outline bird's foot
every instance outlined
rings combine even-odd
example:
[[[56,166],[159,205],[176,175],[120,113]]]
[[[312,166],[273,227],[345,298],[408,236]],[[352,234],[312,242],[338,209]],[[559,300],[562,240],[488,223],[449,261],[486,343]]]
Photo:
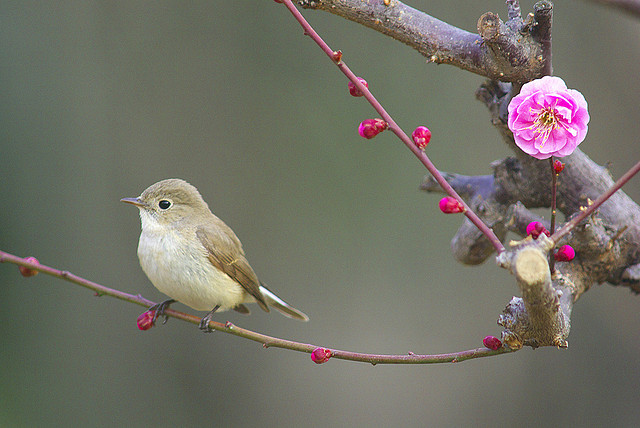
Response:
[[[155,325],[156,320],[160,317],[164,317],[162,324],[166,323],[169,317],[165,314],[165,310],[169,308],[171,304],[177,301],[173,299],[169,299],[154,305],[149,308],[148,311],[155,311],[155,313],[152,321]]]
[[[209,313],[202,318],[199,324],[199,329],[204,332],[207,333],[211,333],[215,331],[209,326],[210,321],[212,321],[213,315],[218,309],[219,309],[220,305],[216,305]]]

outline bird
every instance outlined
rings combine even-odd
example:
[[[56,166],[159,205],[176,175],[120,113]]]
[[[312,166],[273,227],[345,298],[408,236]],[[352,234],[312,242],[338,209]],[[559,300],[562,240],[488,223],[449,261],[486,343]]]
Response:
[[[141,230],[137,253],[143,271],[155,287],[171,298],[149,308],[155,311],[154,321],[174,302],[180,302],[198,311],[210,311],[200,320],[199,329],[212,332],[209,325],[214,313],[231,309],[244,314],[251,312],[245,303],[257,303],[262,310],[270,313],[270,306],[291,319],[308,321],[309,317],[280,298],[261,282],[247,260],[241,242],[229,226],[212,213],[196,187],[181,179],[174,178],[160,181],[148,187],[138,197],[121,199],[121,201],[138,207],[141,220]]]

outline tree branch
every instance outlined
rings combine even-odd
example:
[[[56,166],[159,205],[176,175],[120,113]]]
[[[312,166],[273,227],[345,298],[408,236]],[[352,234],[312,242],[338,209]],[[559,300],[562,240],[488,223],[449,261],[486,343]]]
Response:
[[[546,0],[536,3],[533,14],[522,20],[517,0],[507,0],[509,20],[504,24],[495,13],[486,13],[477,21],[481,40],[470,38],[469,34],[393,0],[378,1],[332,0],[313,1],[303,0],[300,4],[313,8],[326,10],[376,29],[414,47],[433,61],[451,63],[467,70],[493,77],[476,94],[486,104],[492,115],[492,122],[517,156],[494,163],[494,176],[470,177],[450,174],[443,176],[432,165],[428,168],[434,179],[428,178],[422,187],[433,191],[437,182],[447,193],[452,194],[441,181],[446,178],[454,192],[464,194],[470,208],[479,215],[501,241],[510,226],[506,220],[512,207],[520,201],[527,208],[550,206],[550,176],[546,163],[525,154],[515,146],[512,133],[507,127],[507,107],[512,97],[518,93],[522,83],[552,72],[551,49],[552,4]],[[551,275],[548,263],[542,253],[549,253],[561,236],[576,226],[578,219],[551,240],[545,237],[537,242],[514,243],[506,253],[499,250],[498,263],[513,272],[524,298],[513,298],[498,322],[506,328],[502,338],[515,350],[525,345],[566,347],[573,302],[596,281],[611,280],[612,272],[629,282],[637,278],[639,221],[632,227],[619,223],[630,219],[629,212],[638,213],[638,206],[621,192],[611,191],[603,199],[598,218],[594,217],[566,237],[578,252],[579,258],[571,263],[562,263],[560,269]],[[612,184],[611,177],[600,169],[581,151],[577,150],[566,159],[558,207],[568,218],[584,210]],[[465,220],[452,241],[452,248],[457,259],[468,264],[479,264],[492,254],[495,246],[486,238],[492,236],[478,231],[476,222]],[[620,239],[623,234],[633,234],[635,244],[627,245],[626,239]],[[521,66],[531,74],[513,72]],[[630,209],[620,215],[620,206]],[[485,61],[489,58],[494,62],[489,67]],[[437,55],[445,51],[445,61]],[[407,144],[406,136],[397,135]],[[513,81],[513,86],[499,81]],[[294,8],[285,0],[292,13]]]
[[[415,49],[427,58],[429,62],[449,64],[486,77],[507,82],[527,82],[548,73],[547,67],[550,62],[545,62],[545,54],[549,54],[539,40],[534,39],[534,34],[546,34],[551,22],[543,20],[539,22],[531,19],[525,23],[520,17],[518,2],[514,0],[508,1],[508,10],[509,20],[504,24],[495,13],[487,13],[478,20],[478,34],[474,34],[451,25],[395,0],[302,0],[298,3],[305,8],[326,11],[366,26],[389,36]]]
[[[446,354],[420,355],[411,352],[401,355],[389,355],[361,353],[331,349],[331,357],[338,359],[375,364],[426,364],[462,362],[467,360],[504,354],[513,351],[505,346],[495,351],[487,348],[479,348]],[[29,261],[4,251],[0,250],[0,263],[6,262],[21,266],[59,278],[84,287],[95,292],[96,296],[107,296],[116,298],[127,302],[149,307],[156,304],[138,295],[132,295],[113,289],[83,278],[66,271],[56,269],[33,261]],[[229,322],[223,323],[211,321],[209,326],[214,330],[240,337],[260,343],[266,348],[273,347],[307,353],[311,353],[320,346],[269,336],[239,327]],[[166,309],[165,314],[169,317],[181,320],[196,325],[200,323],[201,318],[171,309]]]
[[[422,163],[445,192],[459,201],[464,207],[464,214],[467,218],[479,231],[485,237],[487,242],[499,253],[505,250],[500,239],[479,217],[464,201],[441,175],[424,151],[419,148],[415,144],[371,93],[368,87],[364,85],[342,60],[342,53],[331,49],[304,18],[290,0],[282,0],[283,3],[303,28],[306,35],[310,36],[329,58],[337,65],[340,70],[363,94],[366,99],[388,125],[388,127]]]

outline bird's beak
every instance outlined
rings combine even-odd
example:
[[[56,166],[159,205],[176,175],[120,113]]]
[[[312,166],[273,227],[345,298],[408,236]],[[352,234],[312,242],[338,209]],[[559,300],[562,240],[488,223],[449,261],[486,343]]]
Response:
[[[123,198],[119,201],[134,205],[140,208],[146,207],[146,204],[141,201],[138,197],[134,197],[136,198]]]

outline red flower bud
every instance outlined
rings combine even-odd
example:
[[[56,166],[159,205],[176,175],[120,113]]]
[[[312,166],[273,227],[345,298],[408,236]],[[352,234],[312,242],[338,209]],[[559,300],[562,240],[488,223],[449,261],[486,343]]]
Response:
[[[156,314],[156,312],[154,311],[147,311],[143,313],[137,318],[137,325],[139,329],[144,331],[149,329],[153,327],[154,325],[154,321],[153,321]]]
[[[360,123],[358,130],[360,136],[367,139],[371,139],[381,132],[388,128],[388,124],[384,120],[376,118],[377,119],[367,119]]]
[[[555,260],[559,262],[567,262],[573,260],[575,256],[575,250],[569,245],[563,245],[554,256]]]
[[[331,358],[332,354],[331,350],[325,348],[317,347],[311,354],[311,358],[314,363],[319,364],[325,363],[327,361]]]
[[[541,222],[536,221],[528,224],[526,229],[526,233],[527,235],[531,235],[533,239],[536,239],[543,233],[548,236],[552,235],[550,233],[544,226]]]
[[[553,164],[553,168],[556,174],[559,174],[564,168],[565,166],[566,165],[558,160],[555,160]]]
[[[348,83],[348,87],[350,95],[356,97],[361,97],[364,95],[357,87],[353,82],[349,81]],[[366,87],[368,88],[368,84],[365,79],[358,77],[357,79]]]
[[[416,146],[421,149],[424,150],[429,142],[431,138],[431,131],[427,127],[423,126],[419,126],[412,132],[412,138]]]
[[[342,56],[343,55],[341,50],[337,50],[339,51],[333,51],[332,58],[336,63],[340,63]]]
[[[483,342],[484,346],[494,351],[499,349],[502,347],[502,343],[497,337],[491,336],[486,336],[483,340]]]
[[[27,277],[31,277],[37,275],[39,272],[36,270],[34,270],[24,266],[19,266],[19,270],[22,276]],[[38,264],[39,264],[39,261],[34,257],[28,257],[23,260],[33,263]]]
[[[456,199],[450,196],[448,196],[441,199],[439,203],[439,207],[442,212],[447,214],[464,212],[464,206]]]

